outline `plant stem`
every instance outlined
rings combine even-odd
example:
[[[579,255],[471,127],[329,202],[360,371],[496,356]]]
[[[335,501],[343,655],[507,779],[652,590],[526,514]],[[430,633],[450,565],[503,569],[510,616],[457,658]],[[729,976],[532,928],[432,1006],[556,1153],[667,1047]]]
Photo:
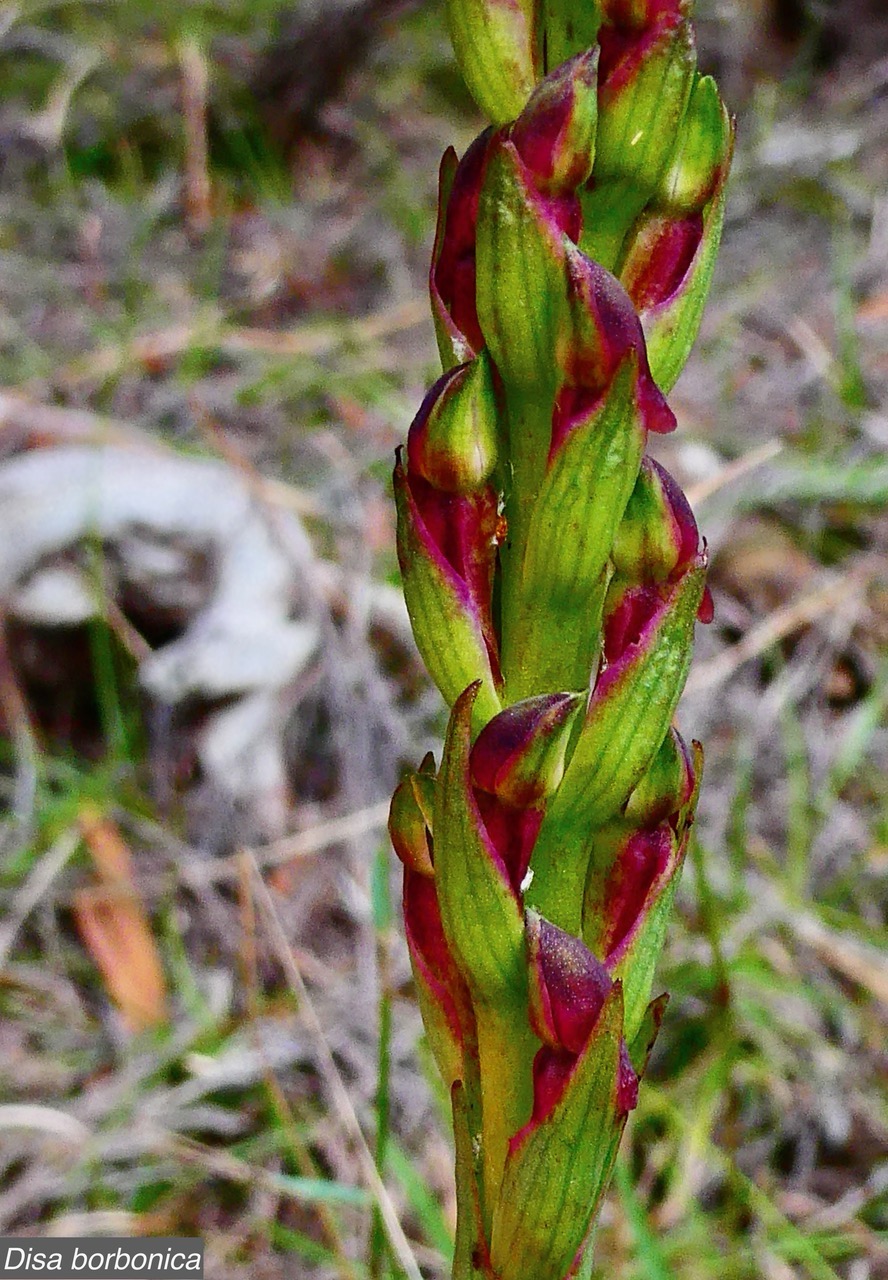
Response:
[[[534,505],[544,476],[551,428],[552,403],[549,396],[541,395],[532,399],[523,394],[507,397],[507,410],[512,467],[511,482],[506,491],[505,508],[507,536],[500,550],[501,568],[501,659],[504,688],[503,700],[506,706],[536,690],[537,666],[533,653],[529,653],[522,618],[527,603],[524,599],[524,562]]]

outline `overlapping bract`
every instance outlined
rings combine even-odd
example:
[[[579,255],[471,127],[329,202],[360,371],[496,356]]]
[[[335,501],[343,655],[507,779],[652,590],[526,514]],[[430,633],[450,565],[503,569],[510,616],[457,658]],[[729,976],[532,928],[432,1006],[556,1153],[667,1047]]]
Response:
[[[705,553],[691,509],[673,478],[646,455],[647,436],[676,426],[665,398],[695,337],[719,236],[732,135],[713,81],[699,75],[684,0],[546,0],[448,0],[455,47],[469,85],[494,122],[458,160],[451,150],[443,159],[430,295],[444,374],[425,398],[397,464],[398,548],[407,603],[420,652],[452,711],[439,770],[429,758],[395,792],[389,829],[404,870],[405,929],[428,1038],[454,1101],[459,1213],[455,1278],[565,1280],[577,1272],[664,1005],[648,1000],[691,824],[702,763],[699,748],[688,749],[672,722],[689,667],[695,622],[711,617]]]

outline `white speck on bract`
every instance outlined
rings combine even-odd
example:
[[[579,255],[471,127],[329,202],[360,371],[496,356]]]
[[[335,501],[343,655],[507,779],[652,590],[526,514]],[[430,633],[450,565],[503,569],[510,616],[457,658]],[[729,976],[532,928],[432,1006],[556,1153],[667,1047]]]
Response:
[[[519,886],[521,894],[526,893],[533,881],[534,877],[534,870],[529,867]]]
[[[630,146],[635,146],[640,141],[644,134],[644,130],[639,130],[630,141]]]

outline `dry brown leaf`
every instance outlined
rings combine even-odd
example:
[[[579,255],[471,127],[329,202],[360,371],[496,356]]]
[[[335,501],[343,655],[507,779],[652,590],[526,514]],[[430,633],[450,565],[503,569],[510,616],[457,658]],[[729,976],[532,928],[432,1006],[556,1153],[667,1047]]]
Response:
[[[149,922],[135,885],[131,853],[113,822],[90,807],[81,810],[80,825],[84,840],[92,857],[99,883],[79,891],[74,899],[74,917],[83,943],[98,967],[110,996],[119,1009],[128,1027],[135,1032],[159,1025],[167,1020],[167,993],[162,967]]]

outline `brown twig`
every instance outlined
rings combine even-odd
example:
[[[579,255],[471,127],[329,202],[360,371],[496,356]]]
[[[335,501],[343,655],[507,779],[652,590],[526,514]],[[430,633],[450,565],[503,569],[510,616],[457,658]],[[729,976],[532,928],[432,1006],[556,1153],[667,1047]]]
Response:
[[[182,75],[183,118],[185,139],[185,163],[184,186],[186,217],[190,230],[197,235],[205,235],[212,223],[212,199],[208,150],[208,93],[209,79],[207,62],[199,42],[193,37],[186,37],[179,45],[179,57]]]

